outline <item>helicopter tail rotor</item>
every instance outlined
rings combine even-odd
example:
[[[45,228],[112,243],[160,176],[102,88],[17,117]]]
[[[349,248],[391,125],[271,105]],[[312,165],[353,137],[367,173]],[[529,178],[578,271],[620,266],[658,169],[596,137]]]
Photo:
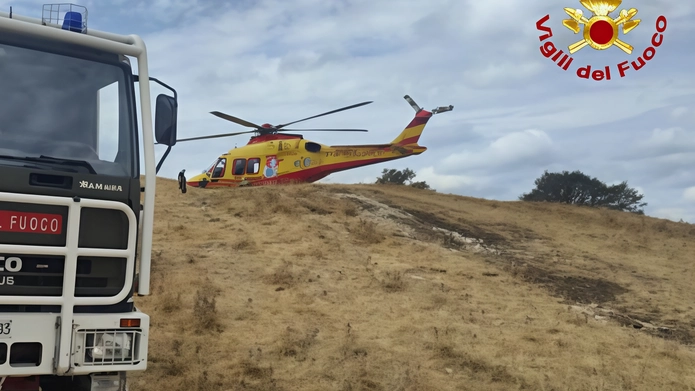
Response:
[[[448,105],[450,106],[441,106],[437,108],[436,108],[431,111],[433,115],[436,114],[453,110],[454,106],[452,105]]]
[[[411,106],[415,111],[417,113],[423,109],[423,108],[418,105],[417,104],[409,95],[405,95],[404,98]]]
[[[416,113],[420,113],[419,112],[424,109],[418,105],[417,104],[409,95],[405,95],[404,98],[411,106],[415,111]],[[453,105],[448,105],[450,106],[441,106],[431,110],[432,115],[439,113],[445,112],[453,110]]]

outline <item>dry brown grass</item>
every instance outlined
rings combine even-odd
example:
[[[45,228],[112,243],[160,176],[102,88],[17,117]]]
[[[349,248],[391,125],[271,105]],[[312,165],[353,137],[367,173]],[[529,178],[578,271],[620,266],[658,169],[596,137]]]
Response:
[[[152,317],[149,370],[132,378],[131,390],[533,390],[695,390],[693,338],[695,334],[694,281],[695,226],[630,214],[560,205],[489,201],[392,186],[302,185],[260,188],[190,190],[181,195],[175,181],[158,179],[152,296],[135,298],[138,306]],[[468,242],[435,226],[484,242]]]

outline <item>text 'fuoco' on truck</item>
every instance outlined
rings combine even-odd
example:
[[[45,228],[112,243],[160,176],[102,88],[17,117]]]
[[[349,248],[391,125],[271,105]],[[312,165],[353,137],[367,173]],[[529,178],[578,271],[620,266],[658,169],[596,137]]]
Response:
[[[126,372],[147,369],[149,317],[134,307],[133,294],[149,295],[149,287],[156,172],[176,141],[177,92],[149,75],[146,46],[139,36],[114,34],[87,29],[87,9],[73,4],[46,4],[41,19],[0,12],[0,203],[0,390],[126,390]],[[156,118],[152,118],[150,80],[173,92],[173,97],[161,94],[156,97]],[[154,139],[168,147],[161,161],[155,166]],[[137,75],[132,74],[131,59],[137,60]],[[145,187],[140,186],[141,173],[145,175]],[[136,247],[142,248],[136,263]]]

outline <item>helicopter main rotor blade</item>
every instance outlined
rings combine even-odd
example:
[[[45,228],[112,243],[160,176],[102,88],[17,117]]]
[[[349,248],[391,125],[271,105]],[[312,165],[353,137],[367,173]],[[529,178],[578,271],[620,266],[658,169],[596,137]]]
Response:
[[[191,138],[181,139],[176,140],[177,144],[179,142],[197,140],[215,138],[227,137],[232,136],[243,134],[252,133],[256,132],[255,130],[253,131],[248,131],[232,133],[214,135],[206,136],[195,137]]]
[[[288,123],[276,126],[275,129],[280,129],[286,126],[307,120],[327,115],[354,108],[373,103],[373,101],[367,101],[338,109],[327,112],[313,116],[302,119]]]
[[[284,132],[293,131],[297,132],[316,131],[332,131],[353,132],[368,132],[368,130],[362,129],[280,129],[282,130],[278,130],[278,132]]]
[[[213,111],[210,113],[216,116],[241,125],[254,128],[261,128],[261,126],[255,124],[236,117],[217,111]]]

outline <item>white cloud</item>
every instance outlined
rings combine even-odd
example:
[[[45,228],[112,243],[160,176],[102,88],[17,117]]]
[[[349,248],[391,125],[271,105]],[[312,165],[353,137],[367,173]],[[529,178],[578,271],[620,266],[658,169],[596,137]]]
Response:
[[[691,143],[695,142],[695,133],[690,133],[681,128],[671,128],[665,129],[657,128],[652,131],[652,136],[644,142],[644,145],[653,147],[656,146],[670,146],[674,144]]]
[[[695,185],[684,190],[683,194],[683,198],[687,201],[690,202],[695,203]]]
[[[545,70],[544,64],[539,61],[532,61],[520,63],[513,63],[511,62],[501,63],[494,61],[487,64],[470,69],[463,72],[464,80],[471,85],[476,87],[499,86],[507,86],[512,83],[517,84],[541,73]]]
[[[473,0],[452,0],[449,4],[459,3],[461,5],[457,9],[460,13],[454,15],[460,17],[459,22],[463,32],[480,37],[485,34],[490,34],[497,31],[505,32],[510,34],[510,38],[515,34],[523,34],[528,30],[519,26],[519,20],[523,20],[527,23],[532,22],[529,27],[533,26],[535,31],[535,21],[544,15],[539,6],[540,2],[533,4],[525,3],[524,6],[520,6],[518,0],[496,0],[492,3]],[[534,30],[533,36],[537,35]]]
[[[455,189],[467,188],[474,189],[479,189],[488,183],[487,179],[468,176],[463,174],[451,175],[437,173],[434,167],[428,166],[417,171],[415,181],[424,181],[433,188],[439,191],[447,191]]]
[[[670,106],[669,101],[682,95],[682,91],[670,88],[654,92],[648,100],[640,96],[648,87],[643,85],[628,86],[621,88],[603,90],[599,94],[593,90],[568,93],[572,88],[559,84],[553,88],[553,93],[547,92],[525,99],[502,106],[492,104],[483,110],[477,110],[461,115],[462,120],[475,125],[477,132],[489,135],[503,134],[508,131],[541,126],[554,132],[582,127],[599,126],[612,122],[631,118],[658,109]],[[514,112],[514,115],[500,116],[499,111]],[[695,94],[695,83],[689,91]],[[482,115],[486,110],[489,115]]]
[[[684,115],[689,112],[689,109],[687,107],[683,106],[679,106],[674,109],[673,108],[672,115],[674,118],[678,118]]]
[[[695,152],[695,130],[686,130],[681,127],[674,127],[665,129],[659,128],[653,129],[649,138],[635,142],[631,148],[633,156],[641,158],[646,158],[659,157],[667,159],[674,157],[680,161],[681,155]]]
[[[447,172],[480,168],[508,167],[514,165],[522,165],[532,161],[547,163],[553,158],[553,143],[551,139],[544,131],[532,129],[519,132],[515,132],[502,136],[490,143],[487,147],[477,150],[468,150],[450,155],[442,160],[442,166],[446,167]]]

